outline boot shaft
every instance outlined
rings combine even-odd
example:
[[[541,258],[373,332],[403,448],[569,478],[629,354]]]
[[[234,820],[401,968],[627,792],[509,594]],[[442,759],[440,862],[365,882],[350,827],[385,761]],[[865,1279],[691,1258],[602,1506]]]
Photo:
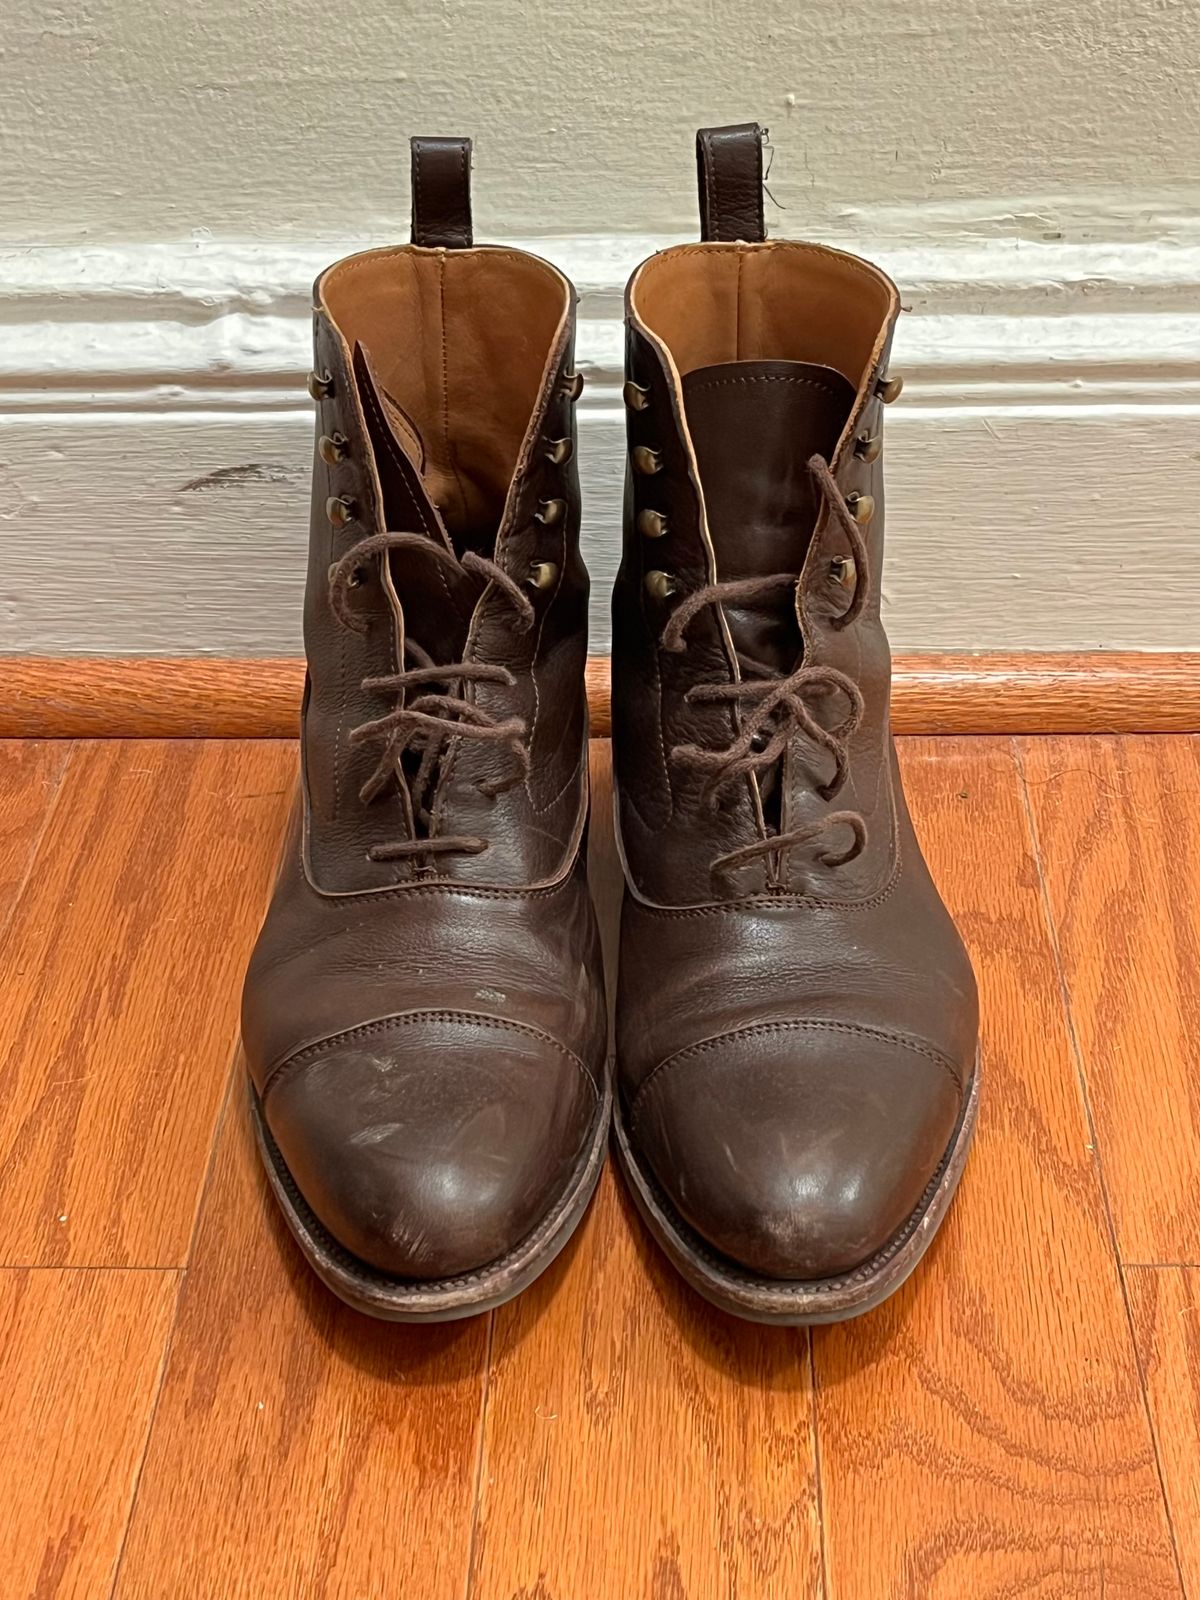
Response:
[[[864,888],[885,869],[890,828],[870,847],[871,825],[827,819],[876,812],[887,783],[889,654],[878,605],[883,548],[882,411],[899,386],[885,375],[899,298],[889,278],[866,262],[816,244],[764,240],[760,129],[749,126],[702,131],[698,143],[703,241],[663,251],[637,269],[627,291],[629,486],[623,558],[614,598],[614,754],[622,801],[622,829],[634,887],[653,901],[692,903],[779,889],[829,890],[831,861],[839,867],[838,892]],[[768,840],[808,831],[812,839],[771,851]]]
[[[380,888],[417,877],[512,885],[552,879],[566,867],[583,819],[586,709],[581,681],[586,653],[587,578],[579,554],[579,491],[575,462],[574,290],[556,269],[530,254],[473,244],[467,141],[413,140],[413,244],[356,255],[329,268],[315,284],[313,394],[318,406],[305,628],[308,665],[303,740],[308,809],[307,858],[316,882],[331,893]]]

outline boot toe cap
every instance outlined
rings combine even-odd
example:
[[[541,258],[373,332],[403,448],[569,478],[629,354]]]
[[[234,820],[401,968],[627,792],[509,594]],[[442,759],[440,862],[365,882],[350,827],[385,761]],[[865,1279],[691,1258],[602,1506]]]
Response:
[[[950,1143],[962,1104],[961,1076],[950,1062],[917,1041],[847,1024],[799,1021],[744,1029],[682,1052],[655,1070],[633,1102],[633,1141],[680,1215],[709,1245],[752,1274],[771,1279],[810,1281],[842,1275],[865,1263],[894,1237],[917,1208]]]
[[[501,1258],[532,1232],[562,1194],[585,1147],[598,1102],[592,1079],[577,1057],[535,1029],[484,1016],[413,1013],[350,1031],[294,1058],[275,1073],[263,1094],[266,1123],[292,1178],[323,1228],[356,1258],[393,1277],[434,1281],[471,1272]]]

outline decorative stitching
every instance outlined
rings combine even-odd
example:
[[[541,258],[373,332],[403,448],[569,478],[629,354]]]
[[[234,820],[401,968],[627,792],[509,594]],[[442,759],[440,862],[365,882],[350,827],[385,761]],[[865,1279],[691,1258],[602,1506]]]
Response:
[[[639,1086],[631,1106],[631,1132],[636,1130],[644,1101],[650,1087],[676,1066],[736,1041],[793,1031],[830,1032],[871,1039],[898,1046],[923,1057],[942,1068],[951,1078],[961,1096],[964,1084],[959,1070],[949,1058],[936,1050],[904,1035],[864,1025],[817,1019],[798,1019],[789,1021],[755,1024],[714,1036],[687,1047],[656,1065]]]
[[[752,246],[738,245],[737,250],[744,255],[749,247],[757,251],[765,248],[773,251],[818,257],[838,265],[841,269],[870,283],[876,288],[890,290],[890,282],[883,273],[862,264],[854,256],[826,247],[801,241],[776,239],[757,243]],[[669,265],[672,260],[709,254],[704,244],[669,247],[648,258],[637,271],[634,278],[642,279]]]
[[[467,146],[464,140],[459,142],[460,172],[460,196],[461,208],[459,235],[462,247],[470,247],[473,237],[470,196],[470,182],[467,155]]]
[[[780,383],[812,388],[832,399],[839,398],[837,391],[831,386],[821,380],[784,374],[763,374],[753,377],[744,377],[713,379],[694,385],[688,384],[689,389],[693,394],[730,386],[750,386],[762,383]]]
[[[738,252],[737,261],[737,270],[735,284],[735,360],[741,361],[742,297],[742,286],[743,268],[745,256],[743,252]]]
[[[445,1022],[494,1028],[522,1033],[552,1047],[577,1066],[594,1093],[598,1092],[594,1079],[581,1059],[551,1035],[527,1023],[495,1017],[486,1014],[451,1010],[419,1010],[401,1013],[328,1036],[281,1060],[265,1074],[262,1097],[279,1081],[284,1073],[350,1042],[374,1037],[411,1023],[426,1022]]]
[[[413,173],[416,202],[414,210],[413,242],[423,246],[425,231],[423,217],[424,210],[421,187],[421,163],[422,147],[419,141],[413,143]]]
[[[710,237],[720,238],[723,229],[722,214],[719,195],[718,170],[713,158],[712,142],[711,137],[706,137],[703,142],[711,203],[709,209],[709,222],[707,230]]]

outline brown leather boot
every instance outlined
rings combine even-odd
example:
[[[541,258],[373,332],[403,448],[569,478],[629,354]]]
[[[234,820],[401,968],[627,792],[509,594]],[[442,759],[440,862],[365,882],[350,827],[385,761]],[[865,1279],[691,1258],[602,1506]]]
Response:
[[[620,951],[617,1148],[642,1215],[681,1273],[711,1301],[751,1319],[798,1323],[837,1320],[867,1310],[902,1283],[928,1245],[961,1176],[978,1101],[976,984],[963,945],[929,877],[905,807],[888,724],[890,655],[878,610],[883,540],[881,412],[901,384],[886,373],[898,293],[882,271],[841,252],[802,242],[764,242],[760,128],[702,130],[698,138],[703,244],[667,249],[639,267],[627,289],[630,494],[623,558],[614,597],[613,708],[620,837],[627,878]]]
[[[319,418],[304,629],[309,670],[303,708],[301,789],[279,880],[246,980],[242,1022],[255,1124],[269,1179],[292,1232],[323,1281],[350,1304],[381,1317],[445,1319],[483,1310],[517,1293],[553,1259],[581,1217],[601,1171],[608,1122],[602,965],[582,852],[588,806],[585,665],[588,579],[578,551],[579,493],[574,462],[574,289],[551,265],[517,250],[472,247],[467,141],[413,140],[413,244],[358,255],[329,268],[316,283],[314,392]]]

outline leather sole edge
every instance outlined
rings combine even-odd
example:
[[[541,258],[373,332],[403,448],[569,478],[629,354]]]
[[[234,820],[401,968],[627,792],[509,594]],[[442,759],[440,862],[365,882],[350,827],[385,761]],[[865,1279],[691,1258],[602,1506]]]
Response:
[[[254,1083],[247,1078],[249,1108],[259,1153],[273,1194],[288,1227],[310,1267],[329,1290],[352,1309],[380,1320],[399,1322],[445,1322],[482,1314],[507,1302],[528,1287],[557,1257],[581,1222],[597,1186],[605,1160],[612,1109],[612,1073],[607,1063],[591,1133],[565,1189],[539,1225],[506,1255],[467,1274],[439,1280],[398,1279],[376,1270],[347,1251],[324,1227],[300,1192],[268,1128]]]
[[[979,1109],[981,1061],[978,1055],[955,1132],[917,1207],[889,1242],[862,1265],[839,1277],[810,1282],[762,1279],[738,1269],[735,1262],[722,1257],[677,1215],[657,1181],[641,1167],[631,1145],[617,1104],[613,1112],[613,1143],[617,1161],[639,1212],[654,1239],[684,1280],[711,1304],[744,1320],[781,1325],[816,1325],[850,1320],[875,1308],[903,1285],[924,1256],[946,1215],[960,1181],[973,1138]]]

